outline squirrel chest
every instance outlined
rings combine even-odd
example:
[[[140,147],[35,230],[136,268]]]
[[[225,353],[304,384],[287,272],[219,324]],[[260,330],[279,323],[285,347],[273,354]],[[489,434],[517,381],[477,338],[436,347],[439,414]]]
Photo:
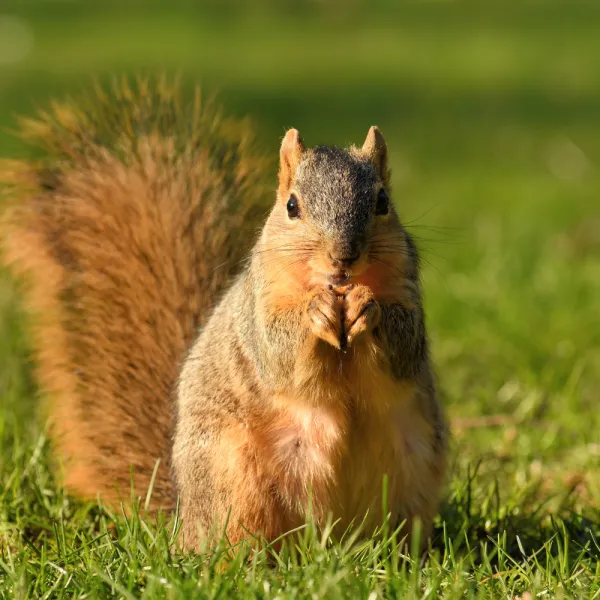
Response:
[[[435,459],[432,448],[433,431],[419,404],[418,392],[414,383],[397,381],[380,372],[376,376],[377,383],[367,382],[361,386],[353,386],[359,393],[339,399],[339,403],[317,406],[302,402],[302,398],[276,397],[273,410],[268,416],[263,414],[255,427],[250,424],[248,433],[257,450],[263,457],[261,461],[287,521],[291,527],[304,523],[308,506],[317,523],[323,523],[330,513],[342,532],[352,524],[357,525],[367,516],[367,526],[374,527],[382,524],[384,478],[386,482],[387,507],[394,525],[417,514],[421,506],[421,500],[433,486],[428,474]]]

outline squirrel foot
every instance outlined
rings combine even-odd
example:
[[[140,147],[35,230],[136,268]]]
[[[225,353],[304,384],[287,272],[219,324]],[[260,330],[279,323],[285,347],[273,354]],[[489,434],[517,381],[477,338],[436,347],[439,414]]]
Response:
[[[342,331],[341,306],[341,299],[335,292],[331,286],[324,288],[319,288],[312,297],[308,304],[306,314],[308,321],[309,328],[315,336],[319,338],[338,349],[341,349]]]
[[[344,296],[344,330],[346,334],[346,343],[349,347],[356,337],[365,332],[371,331],[379,324],[381,317],[381,308],[369,287],[362,285],[352,285],[348,287]]]

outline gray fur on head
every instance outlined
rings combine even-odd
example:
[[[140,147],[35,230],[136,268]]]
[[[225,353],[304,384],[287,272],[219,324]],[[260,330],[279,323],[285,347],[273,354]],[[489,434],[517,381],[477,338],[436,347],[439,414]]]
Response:
[[[302,198],[305,215],[313,221],[320,231],[350,245],[362,244],[366,235],[373,209],[378,178],[374,165],[368,158],[336,147],[318,146],[306,152],[296,172],[295,187]]]

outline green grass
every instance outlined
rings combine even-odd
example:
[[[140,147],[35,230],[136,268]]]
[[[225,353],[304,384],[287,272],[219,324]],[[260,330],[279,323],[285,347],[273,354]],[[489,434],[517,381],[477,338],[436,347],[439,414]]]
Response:
[[[233,2],[226,16],[212,5],[200,10],[189,4],[133,4],[108,10],[89,3],[2,3],[0,13],[22,16],[31,27],[36,45],[21,63],[0,66],[0,128],[14,128],[16,114],[27,114],[55,97],[82,89],[92,73],[103,79],[116,72],[179,70],[187,86],[197,81],[219,94],[231,112],[254,115],[262,144],[275,152],[285,126],[297,126],[308,142],[360,143],[372,123],[380,125],[391,147],[396,204],[423,249],[427,317],[441,389],[454,430],[452,469],[429,558],[400,557],[392,539],[334,543],[308,528],[294,544],[278,553],[268,548],[223,567],[223,547],[195,557],[171,552],[175,521],[157,523],[111,513],[98,504],[83,505],[65,496],[52,477],[51,455],[40,420],[35,418],[36,394],[17,289],[5,273],[0,276],[0,594],[6,598],[182,597],[336,598],[427,597],[567,597],[600,598],[600,171],[600,5],[585,1],[453,3],[348,2],[343,9],[331,2],[289,5],[262,0],[243,10]],[[29,150],[9,133],[0,133],[0,156],[24,156]]]

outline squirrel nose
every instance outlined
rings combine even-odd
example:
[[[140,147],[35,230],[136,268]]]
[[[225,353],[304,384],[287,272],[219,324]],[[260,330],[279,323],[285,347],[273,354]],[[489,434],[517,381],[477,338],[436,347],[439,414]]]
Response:
[[[359,259],[360,255],[360,251],[355,251],[352,255],[346,256],[333,256],[330,252],[328,255],[333,265],[337,267],[339,266],[344,267],[349,267]]]

